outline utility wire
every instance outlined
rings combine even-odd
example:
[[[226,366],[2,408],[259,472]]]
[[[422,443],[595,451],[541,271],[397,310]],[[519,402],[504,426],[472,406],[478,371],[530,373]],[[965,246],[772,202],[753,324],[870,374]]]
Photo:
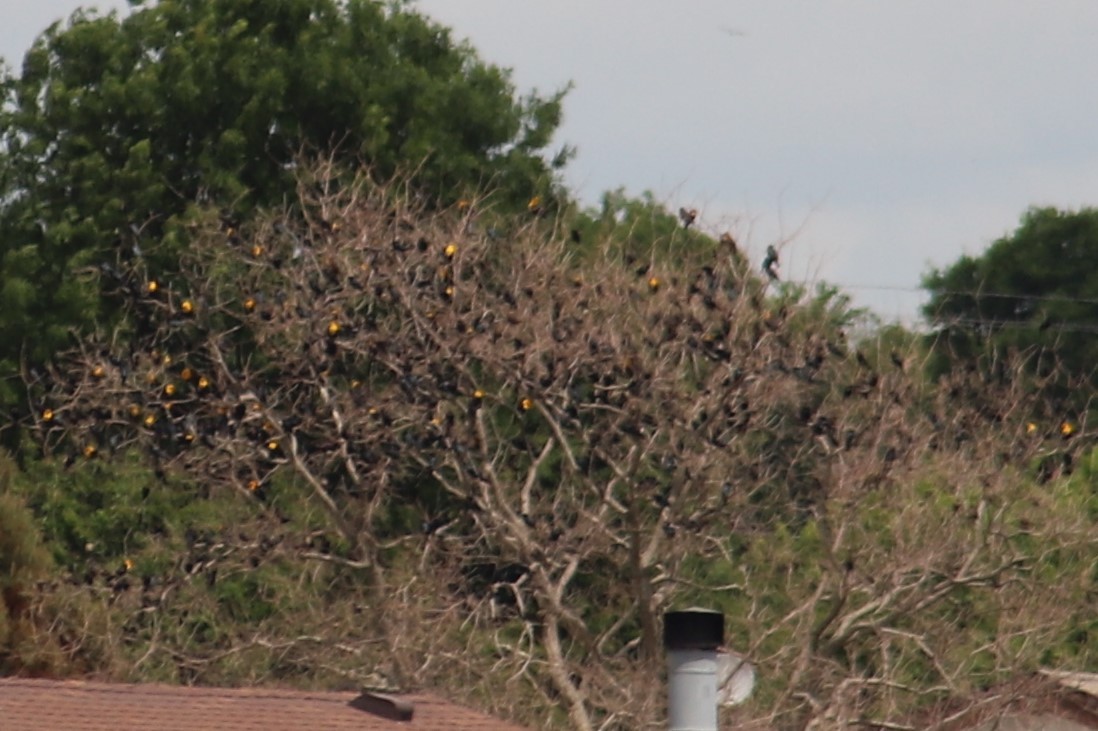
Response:
[[[934,324],[940,328],[961,327],[969,327],[973,328],[986,327],[993,329],[1040,330],[1063,333],[1075,333],[1098,334],[1098,322],[1076,322],[1050,323],[1044,328],[1031,320],[1016,320],[969,318],[957,317],[943,320]]]
[[[962,297],[983,298],[992,298],[1041,302],[1062,302],[1098,305],[1098,298],[1075,297],[1067,295],[1040,295],[1034,294],[1028,295],[1000,292],[992,292],[977,290],[968,291],[964,290],[936,290],[932,292],[926,288],[909,286],[893,285],[848,284],[827,281],[840,289],[890,291],[920,293]]]
[[[1036,312],[1018,312],[1019,319],[1010,319],[986,317],[972,317],[963,315],[931,317],[927,324],[936,329],[945,329],[953,327],[972,328],[986,328],[996,330],[1035,330],[1057,333],[1077,333],[1098,335],[1098,321],[1084,321],[1076,320],[1061,322],[1053,320],[1035,320],[1028,316]],[[887,291],[951,297],[963,297],[975,299],[997,299],[1019,301],[1030,303],[1069,303],[1098,306],[1098,298],[1079,297],[1058,294],[1032,295],[976,290],[936,290],[932,292],[928,288],[901,285],[853,284],[825,280],[826,284],[833,286],[840,291],[851,290]]]

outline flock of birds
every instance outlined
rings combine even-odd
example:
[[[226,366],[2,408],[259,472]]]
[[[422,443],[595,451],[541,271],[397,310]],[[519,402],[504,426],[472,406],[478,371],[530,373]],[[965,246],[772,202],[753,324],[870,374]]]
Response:
[[[297,232],[286,222],[272,228],[265,238],[243,237],[235,223],[224,228],[217,246],[229,245],[243,260],[245,290],[220,303],[196,292],[211,282],[159,281],[143,271],[138,257],[127,272],[112,268],[110,278],[133,306],[134,339],[121,347],[113,335],[83,344],[70,363],[30,381],[37,396],[37,422],[48,448],[67,450],[69,462],[141,445],[152,454],[159,474],[169,463],[181,463],[260,497],[276,471],[289,464],[313,473],[328,492],[359,492],[366,476],[415,454],[413,470],[433,472],[450,463],[466,477],[483,478],[484,435],[460,416],[488,404],[506,407],[530,424],[540,414],[579,426],[578,415],[603,427],[592,430],[592,440],[640,438],[661,428],[650,404],[645,406],[645,356],[580,310],[608,294],[578,273],[564,275],[569,289],[548,291],[549,270],[520,283],[488,257],[469,258],[471,247],[456,238],[436,242],[397,215],[367,224],[372,245],[342,250],[361,227],[353,222],[317,225],[314,233]],[[737,275],[705,265],[680,291],[686,300],[653,305],[646,340],[655,351],[673,342],[729,369],[722,393],[705,394],[711,405],[685,406],[705,438],[724,449],[736,435],[766,419],[755,392],[765,383],[780,393],[782,377],[809,390],[829,387],[821,372],[828,361],[852,362],[851,382],[837,387],[841,398],[868,397],[884,384],[877,364],[828,335],[787,329],[791,314],[752,295],[743,311],[745,290]],[[844,426],[816,402],[798,408],[809,438],[829,452],[852,448],[866,427]],[[770,245],[761,264],[766,281],[780,281],[778,250]],[[666,274],[667,282],[645,268],[648,291],[661,294],[677,275]],[[684,207],[678,213],[683,228],[696,226],[698,211]],[[905,371],[906,359],[894,349],[886,353],[898,373]],[[726,232],[718,242],[739,257],[736,241]],[[508,395],[484,385],[493,378],[507,383]]]

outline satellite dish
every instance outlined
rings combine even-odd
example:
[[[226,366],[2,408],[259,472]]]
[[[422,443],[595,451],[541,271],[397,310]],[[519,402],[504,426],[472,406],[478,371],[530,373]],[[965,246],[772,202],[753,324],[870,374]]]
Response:
[[[729,651],[723,651],[718,654],[717,665],[718,703],[722,706],[732,706],[742,704],[751,694],[755,685],[756,676],[754,666],[743,657],[737,653]]]

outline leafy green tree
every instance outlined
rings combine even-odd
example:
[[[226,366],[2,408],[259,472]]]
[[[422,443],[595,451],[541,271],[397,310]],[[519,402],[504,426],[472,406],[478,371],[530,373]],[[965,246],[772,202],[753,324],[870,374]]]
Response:
[[[543,155],[560,120],[562,94],[518,97],[506,71],[481,61],[470,46],[453,41],[448,31],[400,3],[322,0],[177,0],[136,7],[126,17],[80,12],[46,30],[26,55],[20,75],[4,79],[0,101],[0,344],[0,403],[10,403],[17,393],[10,378],[20,359],[39,363],[63,343],[69,329],[105,311],[93,267],[102,265],[108,281],[117,259],[145,255],[162,264],[173,260],[185,243],[187,214],[196,201],[213,200],[224,208],[226,226],[233,227],[257,205],[279,205],[295,196],[294,160],[302,150],[323,151],[387,178],[402,169],[415,169],[416,189],[429,203],[455,201],[468,189],[490,184],[503,201],[524,204],[534,195],[552,198],[554,169],[568,157],[567,149],[550,161]]]
[[[715,255],[723,259],[729,255],[736,269],[742,273],[747,263],[729,232],[722,234],[719,240],[699,229],[695,222],[698,211],[683,209],[677,215],[656,198],[650,190],[631,197],[622,187],[603,194],[598,206],[575,210],[575,215],[570,218],[570,250],[585,256],[600,256],[606,248],[633,269],[673,262],[711,264]]]
[[[932,367],[939,373],[952,366],[972,366],[995,378],[1004,378],[1011,362],[1020,357],[1050,399],[1065,409],[1070,401],[1076,409],[1086,407],[1072,393],[1072,386],[1081,382],[1095,383],[1094,364],[1098,361],[1098,274],[1092,264],[1098,254],[1098,209],[1063,211],[1052,208],[1033,208],[1024,215],[1016,232],[996,241],[980,257],[964,256],[946,269],[931,271],[923,280],[932,297],[923,312],[936,327],[933,337],[937,358]]]
[[[1031,432],[1013,414],[1029,409],[1022,388],[975,379],[928,383],[917,374],[902,331],[882,337],[877,352],[850,353],[839,333],[854,316],[843,296],[825,286],[813,296],[791,284],[757,298],[762,272],[742,274],[735,257],[627,262],[615,231],[606,234],[603,251],[578,262],[569,237],[523,212],[501,236],[474,222],[476,208],[427,211],[367,182],[326,195],[321,174],[304,182],[300,211],[331,214],[308,225],[282,211],[244,225],[236,246],[212,214],[196,234],[171,288],[152,288],[140,261],[128,272],[132,320],[150,325],[126,342],[107,327],[87,336],[31,387],[42,450],[93,471],[144,452],[156,472],[200,484],[192,502],[235,503],[231,527],[180,548],[176,520],[165,525],[166,538],[107,543],[129,519],[124,509],[101,521],[57,519],[70,545],[93,538],[111,558],[137,550],[132,574],[92,581],[137,613],[136,575],[173,588],[161,601],[156,627],[115,620],[139,658],[156,657],[157,676],[216,682],[242,677],[301,678],[344,647],[357,670],[374,666],[418,686],[453,683],[486,697],[506,677],[530,694],[501,698],[508,714],[542,727],[633,729],[655,724],[663,709],[655,684],[660,615],[669,607],[700,604],[725,608],[733,640],[761,669],[758,699],[740,718],[781,728],[842,727],[844,718],[912,728],[921,710],[1034,669],[1044,648],[1061,646],[1084,609],[1093,580],[1075,578],[1095,552],[1088,484],[1062,485],[1080,441]],[[1034,492],[1028,466],[1055,457],[1045,489]],[[272,658],[293,647],[296,668]],[[1086,644],[1062,657],[1085,664]],[[283,539],[267,550],[259,535]]]

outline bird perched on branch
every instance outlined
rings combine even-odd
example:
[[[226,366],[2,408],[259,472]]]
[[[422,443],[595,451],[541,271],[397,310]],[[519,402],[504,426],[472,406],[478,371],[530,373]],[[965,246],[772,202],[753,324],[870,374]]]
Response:
[[[779,264],[779,253],[773,245],[768,245],[765,257],[762,264],[762,269],[772,281],[777,281],[779,278],[777,271]]]
[[[680,207],[679,212],[680,220],[683,222],[684,228],[689,228],[696,220],[698,213],[696,208],[687,209],[684,207]]]

